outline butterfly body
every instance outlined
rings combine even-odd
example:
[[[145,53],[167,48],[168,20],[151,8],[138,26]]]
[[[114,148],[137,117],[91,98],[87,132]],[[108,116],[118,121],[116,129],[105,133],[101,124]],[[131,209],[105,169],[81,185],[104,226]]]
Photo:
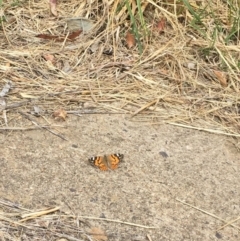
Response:
[[[109,169],[113,170],[117,168],[120,161],[121,162],[123,159],[124,155],[122,154],[116,153],[118,154],[113,154],[109,155],[99,156],[93,157],[89,159],[90,164],[94,166],[99,168],[100,170],[105,171]]]

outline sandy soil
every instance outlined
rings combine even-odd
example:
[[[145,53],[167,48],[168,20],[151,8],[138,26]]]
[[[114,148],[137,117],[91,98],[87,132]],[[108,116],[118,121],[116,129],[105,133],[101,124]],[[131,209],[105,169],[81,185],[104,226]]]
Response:
[[[85,115],[80,117],[70,116],[64,124],[68,127],[59,129],[69,141],[65,141],[44,130],[10,132],[0,131],[0,138],[1,144],[0,195],[2,199],[18,203],[27,208],[35,209],[50,205],[60,205],[64,211],[77,215],[111,219],[143,225],[156,227],[156,229],[149,229],[111,222],[95,220],[88,220],[92,226],[99,227],[107,232],[108,240],[151,240],[155,241],[164,240],[240,240],[240,234],[237,228],[228,226],[216,233],[217,229],[226,223],[199,210],[183,204],[180,200],[227,221],[237,218],[240,212],[239,200],[240,194],[240,155],[234,144],[235,140],[231,138],[167,125],[155,125],[132,122],[122,115]],[[114,153],[123,153],[125,157],[117,170],[103,172],[89,165],[88,158],[92,156]],[[239,227],[240,221],[233,224]]]

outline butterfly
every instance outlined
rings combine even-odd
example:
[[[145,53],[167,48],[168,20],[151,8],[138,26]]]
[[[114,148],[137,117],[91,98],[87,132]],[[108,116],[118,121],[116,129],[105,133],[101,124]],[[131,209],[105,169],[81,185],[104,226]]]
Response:
[[[90,163],[92,165],[99,168],[100,170],[105,171],[109,169],[111,169],[113,170],[117,168],[120,161],[121,162],[123,160],[124,156],[125,155],[121,154],[117,153],[117,154],[106,155],[102,156],[98,156],[89,158],[88,160]]]

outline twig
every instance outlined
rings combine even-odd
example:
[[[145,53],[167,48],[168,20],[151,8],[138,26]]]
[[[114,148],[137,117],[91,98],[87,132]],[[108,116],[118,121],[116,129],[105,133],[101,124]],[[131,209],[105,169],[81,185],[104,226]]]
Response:
[[[115,220],[103,218],[92,217],[84,216],[78,216],[78,217],[86,219],[97,220],[105,221],[110,222],[120,223],[123,224],[137,227],[149,229],[156,229],[156,227],[150,226],[146,226],[132,223],[128,222],[124,222],[119,220]]]
[[[47,97],[52,97],[61,95],[66,94],[75,93],[79,93],[79,91],[73,90],[72,91],[68,91],[62,92],[52,93],[42,96],[32,99],[30,99],[23,101],[14,103],[10,105],[8,105],[1,109],[6,110],[20,107],[33,101],[37,101],[38,99],[38,101]]]
[[[202,212],[217,219],[222,221],[226,223],[227,223],[227,221],[213,214],[211,214],[211,213],[204,210],[196,207],[181,200],[177,199],[176,199],[177,201],[182,203],[197,210]],[[236,226],[231,223],[228,225],[232,225],[230,226],[237,228],[239,231],[240,229],[240,228]]]
[[[5,38],[6,38],[9,45],[12,46],[12,44],[9,39],[7,34],[6,33],[4,25],[5,27],[4,22],[1,16],[1,21],[2,29],[4,33]]]
[[[133,117],[145,109],[151,106],[157,102],[157,100],[155,100],[145,105],[136,111],[135,111],[133,115],[132,113],[132,117]]]
[[[14,221],[10,219],[0,215],[0,220],[3,220],[9,222],[9,223],[13,223],[13,224],[21,226],[27,228],[31,229],[31,228],[27,226],[16,221]]]
[[[2,201],[0,199],[0,204],[2,204],[9,207],[13,208],[22,209],[20,210],[31,211],[28,209],[26,209],[17,205],[13,203]]]
[[[22,215],[23,219],[19,220],[19,222],[23,222],[28,220],[37,218],[37,217],[45,215],[59,210],[61,208],[59,207],[55,207],[55,208],[44,210],[36,212],[25,214]]]
[[[227,226],[228,226],[237,221],[240,219],[240,217],[239,217],[235,219],[230,221],[224,225],[217,229],[217,231],[218,231],[226,227]]]
[[[25,117],[25,118],[29,120],[35,125],[42,129],[44,129],[57,136],[61,138],[62,139],[67,141],[67,139],[60,134],[54,132],[47,127],[43,126],[41,126],[34,120],[28,115],[25,113],[21,111],[18,112]]]
[[[5,123],[6,126],[8,126],[8,121],[6,113],[6,110],[3,110],[3,116]]]
[[[27,128],[21,127],[11,127],[7,126],[9,127],[0,127],[0,130],[7,130],[16,131],[31,130],[39,129],[39,126],[33,127],[25,127]],[[43,128],[48,128],[51,126],[40,126]],[[62,126],[57,126],[60,127]],[[53,127],[52,125],[51,127]]]
[[[98,102],[97,101],[93,94],[90,84],[88,84],[89,89],[91,94],[91,96],[94,102]]]
[[[166,123],[171,125],[178,126],[186,128],[198,130],[212,133],[217,134],[223,135],[236,137],[240,137],[240,135],[238,134],[233,134],[220,131],[216,130],[203,128],[199,127],[197,127],[186,125],[175,123],[170,122],[166,122]]]
[[[32,99],[30,99],[25,101],[19,102],[17,102],[10,105],[7,105],[4,109],[6,110],[15,108],[20,107],[32,101]]]
[[[153,241],[152,240],[149,234],[147,234],[147,239],[148,237],[149,241]]]
[[[115,113],[111,112],[92,112],[92,110],[87,112],[79,111],[66,111],[68,115],[69,114],[77,114],[81,115],[79,114],[83,115],[84,114],[88,115],[97,114],[102,114],[100,115],[105,114],[106,114],[110,115],[108,114],[115,115],[126,114],[126,112],[113,112]]]

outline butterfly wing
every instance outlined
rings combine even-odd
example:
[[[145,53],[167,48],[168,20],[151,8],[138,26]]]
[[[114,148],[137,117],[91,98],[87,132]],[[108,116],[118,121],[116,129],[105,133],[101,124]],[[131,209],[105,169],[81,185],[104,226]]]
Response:
[[[116,153],[118,154],[114,154],[107,156],[107,159],[109,168],[113,170],[117,168],[119,163],[120,162],[122,161],[124,156],[122,155],[124,154],[122,154]]]
[[[108,168],[105,158],[101,156],[95,156],[97,157],[93,157],[89,159],[90,164],[94,166],[99,168],[100,170],[105,171],[108,169]]]

